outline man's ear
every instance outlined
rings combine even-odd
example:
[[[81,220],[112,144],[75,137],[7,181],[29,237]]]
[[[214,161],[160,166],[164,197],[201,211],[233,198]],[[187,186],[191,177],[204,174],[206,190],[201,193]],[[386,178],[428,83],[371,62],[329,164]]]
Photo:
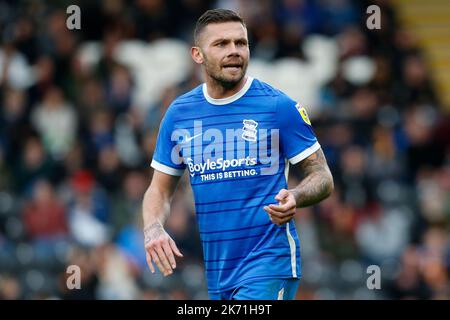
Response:
[[[203,55],[200,48],[195,46],[191,48],[191,55],[193,60],[198,64],[203,64],[204,60]]]

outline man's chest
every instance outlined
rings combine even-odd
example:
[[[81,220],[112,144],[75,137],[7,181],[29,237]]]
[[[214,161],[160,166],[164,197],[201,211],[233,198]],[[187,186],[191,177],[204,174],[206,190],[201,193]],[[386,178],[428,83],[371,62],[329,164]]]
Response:
[[[206,181],[257,176],[263,174],[272,174],[278,170],[280,154],[279,141],[279,128],[272,112],[261,112],[250,114],[231,114],[224,116],[213,116],[197,119],[189,119],[178,123],[171,137],[175,143],[176,149],[173,156],[178,156],[186,165],[192,180]]]

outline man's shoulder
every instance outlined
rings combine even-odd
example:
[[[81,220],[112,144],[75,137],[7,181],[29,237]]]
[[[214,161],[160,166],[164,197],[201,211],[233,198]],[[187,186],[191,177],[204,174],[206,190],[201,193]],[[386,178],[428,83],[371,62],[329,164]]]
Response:
[[[204,98],[202,90],[202,85],[198,85],[198,86],[187,92],[179,96],[172,102],[172,106],[181,106],[185,104],[189,104],[189,103],[202,101]]]
[[[254,78],[250,90],[258,91],[263,95],[275,97],[285,95],[282,91],[267,83],[261,80]]]
[[[185,116],[187,111],[189,113],[194,112],[199,102],[201,103],[204,99],[204,97],[201,88],[201,84],[191,90],[175,98],[170,105],[165,113],[165,117],[171,119],[175,121],[179,119],[179,115]]]
[[[256,79],[254,79],[252,87],[255,92],[257,96],[267,97],[271,97],[272,101],[275,101],[275,105],[295,105],[296,103],[292,98],[281,90],[263,81]]]

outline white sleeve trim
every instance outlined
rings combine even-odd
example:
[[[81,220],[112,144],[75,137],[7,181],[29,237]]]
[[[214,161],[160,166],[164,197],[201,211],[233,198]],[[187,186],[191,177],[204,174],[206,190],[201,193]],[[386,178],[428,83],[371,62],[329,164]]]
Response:
[[[182,176],[184,172],[184,169],[176,169],[165,165],[158,162],[152,159],[151,166],[152,167],[157,170],[164,173],[175,176]]]
[[[320,146],[319,142],[316,142],[316,143],[304,150],[298,154],[290,158],[289,161],[293,166],[306,158],[315,152],[320,149],[321,146]]]

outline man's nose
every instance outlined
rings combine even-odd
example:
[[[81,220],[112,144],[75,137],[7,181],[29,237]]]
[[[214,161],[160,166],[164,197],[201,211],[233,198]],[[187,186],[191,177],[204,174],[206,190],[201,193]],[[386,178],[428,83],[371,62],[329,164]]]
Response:
[[[237,47],[234,43],[230,43],[229,48],[228,56],[229,55],[230,56],[240,56],[240,54]]]

